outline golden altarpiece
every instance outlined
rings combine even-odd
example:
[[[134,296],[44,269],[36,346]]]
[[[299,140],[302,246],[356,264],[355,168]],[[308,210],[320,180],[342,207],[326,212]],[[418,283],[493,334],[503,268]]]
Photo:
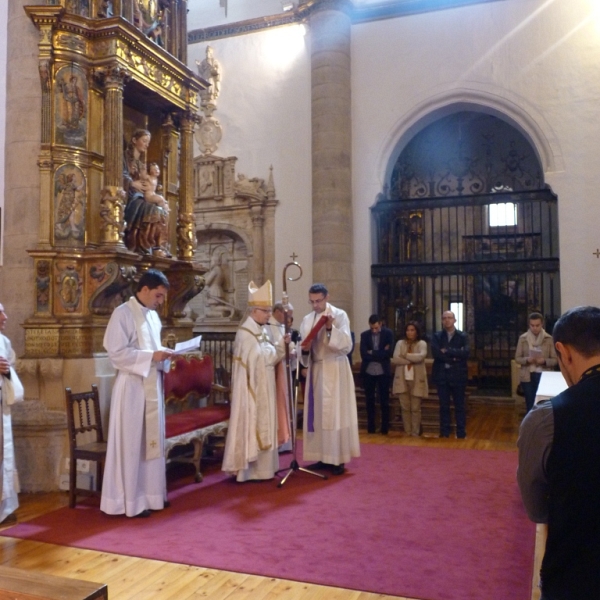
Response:
[[[184,341],[192,335],[193,322],[185,316],[184,306],[204,288],[203,269],[194,264],[195,237],[193,187],[193,133],[198,120],[198,97],[209,84],[187,68],[186,0],[49,0],[46,4],[24,7],[39,32],[38,52],[41,93],[41,136],[38,162],[40,177],[40,226],[37,246],[28,250],[34,261],[34,314],[25,321],[25,352],[18,365],[29,397],[40,400],[27,403],[13,421],[23,491],[55,489],[65,448],[64,386],[80,391],[98,382],[106,418],[113,373],[101,343],[111,311],[130,296],[141,273],[152,266],[164,272],[172,285],[162,313],[163,333]]]
[[[163,315],[168,330],[183,338],[191,334],[191,323],[187,323],[182,309],[203,287],[202,271],[191,265],[195,243],[193,216],[193,131],[198,119],[198,96],[207,83],[186,67],[186,0],[112,0],[55,0],[55,4],[25,7],[28,14],[39,30],[39,68],[42,91],[42,133],[40,157],[40,226],[38,247],[29,251],[35,262],[35,313],[26,323],[25,356],[87,357],[102,351],[102,336],[111,311],[128,298],[140,273],[152,266],[164,271],[172,285]]]

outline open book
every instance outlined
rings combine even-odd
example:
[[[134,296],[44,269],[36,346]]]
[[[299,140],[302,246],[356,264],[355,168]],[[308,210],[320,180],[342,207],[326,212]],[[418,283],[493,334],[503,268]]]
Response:
[[[174,354],[184,354],[188,352],[193,352],[199,349],[202,337],[203,336],[199,335],[189,340],[182,342],[177,343],[174,349]]]
[[[307,336],[301,343],[301,347],[305,350],[309,348],[311,343],[316,337],[319,332],[326,324],[328,320],[327,315],[323,314],[311,330]]]

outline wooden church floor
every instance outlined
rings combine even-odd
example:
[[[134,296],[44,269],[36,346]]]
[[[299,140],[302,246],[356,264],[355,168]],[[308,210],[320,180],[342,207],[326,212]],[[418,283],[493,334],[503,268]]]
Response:
[[[108,584],[108,592],[111,600],[151,599],[156,600],[185,600],[193,598],[208,597],[215,600],[393,600],[416,600],[297,582],[163,562],[3,537],[0,529],[0,565],[33,570],[42,573]],[[466,440],[409,437],[395,430],[386,436],[361,432],[360,439],[362,444],[385,444],[492,450],[516,451],[516,443],[522,412],[512,402],[501,405],[476,402],[470,404]],[[20,500],[21,505],[17,512],[19,522],[24,522],[68,504],[67,492],[53,492],[36,494],[21,494]],[[543,533],[538,526],[538,541],[536,545],[536,572],[538,571],[544,542]],[[538,590],[533,585],[532,600],[539,600]]]

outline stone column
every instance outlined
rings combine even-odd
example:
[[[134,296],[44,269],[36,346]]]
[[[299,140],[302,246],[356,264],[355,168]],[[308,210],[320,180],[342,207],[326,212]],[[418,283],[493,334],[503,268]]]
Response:
[[[179,208],[177,232],[177,255],[179,259],[191,261],[196,244],[193,208],[193,137],[194,127],[200,116],[190,111],[182,113],[181,124],[180,180],[179,199]]]
[[[42,111],[39,54],[40,33],[24,9],[25,5],[46,4],[40,0],[11,0],[8,5],[7,42],[8,47],[6,120],[4,209],[2,219],[4,223],[3,256],[3,266],[0,270],[0,280],[1,300],[9,316],[5,333],[10,339],[18,356],[24,352],[24,332],[20,325],[34,313],[34,262],[26,251],[36,247],[40,233],[40,170],[36,163],[40,158]],[[49,174],[51,168],[46,159],[42,164]],[[48,230],[44,229],[42,239],[47,242]],[[44,219],[48,220],[47,210]]]
[[[330,292],[332,302],[347,311],[351,319],[353,306],[353,241],[351,165],[351,23],[349,15],[350,3],[345,0],[322,0],[313,6],[309,22],[311,41],[312,135],[312,193],[313,281],[325,283]]]
[[[252,234],[253,242],[253,255],[251,279],[259,286],[263,284],[265,280],[264,275],[264,226],[265,220],[263,210],[262,201],[251,202],[250,209],[253,228]]]

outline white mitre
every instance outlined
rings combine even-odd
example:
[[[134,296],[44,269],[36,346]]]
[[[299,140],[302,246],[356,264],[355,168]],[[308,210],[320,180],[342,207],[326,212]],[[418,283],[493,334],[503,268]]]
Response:
[[[263,286],[259,288],[257,288],[255,283],[251,281],[248,286],[248,307],[272,308],[272,284],[268,279]]]

